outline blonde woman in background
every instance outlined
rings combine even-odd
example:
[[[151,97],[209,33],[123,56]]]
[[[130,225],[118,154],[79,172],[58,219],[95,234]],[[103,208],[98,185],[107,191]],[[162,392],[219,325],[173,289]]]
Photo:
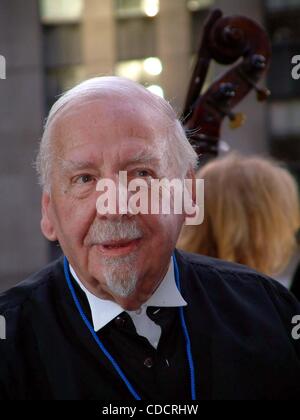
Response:
[[[198,172],[197,177],[205,179],[205,220],[201,226],[185,226],[182,231],[177,246],[189,252],[202,254],[246,265],[281,281],[286,287],[291,288],[295,272],[300,261],[300,253],[297,246],[296,234],[300,225],[299,214],[299,199],[297,185],[295,181],[288,171],[273,161],[258,157],[243,157],[234,153],[208,163]]]

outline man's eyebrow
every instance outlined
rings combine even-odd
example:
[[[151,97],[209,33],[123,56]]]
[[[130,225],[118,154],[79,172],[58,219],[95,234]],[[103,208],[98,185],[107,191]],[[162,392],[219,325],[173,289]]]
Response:
[[[143,164],[148,163],[157,163],[161,166],[161,157],[154,153],[141,150],[136,155],[129,157],[123,162],[122,166],[124,167],[139,163]],[[68,160],[61,158],[59,158],[62,167],[64,171],[78,170],[89,169],[99,169],[99,166],[94,161],[88,160]]]
[[[141,163],[156,162],[160,163],[161,162],[161,158],[156,154],[144,152],[145,151],[142,151],[140,152],[134,156],[131,157],[126,160],[124,166],[127,166],[131,164]]]
[[[85,160],[77,161],[60,159],[62,166],[64,170],[77,170],[89,168],[97,168],[97,166],[95,162],[89,160]]]

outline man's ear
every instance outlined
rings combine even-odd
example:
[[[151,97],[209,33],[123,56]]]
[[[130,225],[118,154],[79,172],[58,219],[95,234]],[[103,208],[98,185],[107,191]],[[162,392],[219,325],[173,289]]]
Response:
[[[42,197],[41,208],[42,206],[42,211],[41,228],[42,232],[47,239],[51,241],[55,241],[58,239],[57,238],[53,224],[50,216],[52,203],[51,202],[51,198],[48,192],[43,192]]]

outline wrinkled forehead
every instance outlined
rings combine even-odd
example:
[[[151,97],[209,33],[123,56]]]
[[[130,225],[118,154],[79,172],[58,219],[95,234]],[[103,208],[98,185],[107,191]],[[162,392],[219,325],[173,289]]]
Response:
[[[138,138],[154,142],[156,140],[162,141],[167,135],[169,122],[161,114],[160,110],[155,109],[139,98],[130,100],[128,99],[105,98],[107,99],[92,98],[74,101],[64,106],[54,118],[51,124],[51,136],[59,149],[67,147],[69,142],[72,143],[77,138],[97,138],[102,135],[108,137],[110,132],[112,137],[120,139],[125,138]]]
[[[162,172],[167,172],[169,158],[168,145],[168,134],[166,118],[162,117],[161,113],[151,107],[143,101],[117,101],[113,99],[103,100],[98,99],[79,102],[69,105],[60,112],[59,116],[54,123],[51,137],[51,141],[54,146],[53,150],[57,158],[56,162],[61,166],[61,162],[69,162],[78,164],[89,162],[101,169],[103,172],[112,170],[132,164],[145,163],[151,164],[154,168]]]

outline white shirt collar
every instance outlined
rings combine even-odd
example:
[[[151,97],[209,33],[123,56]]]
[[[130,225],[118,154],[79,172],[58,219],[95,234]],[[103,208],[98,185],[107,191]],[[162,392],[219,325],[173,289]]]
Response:
[[[97,332],[125,310],[122,307],[113,301],[101,299],[91,293],[83,284],[79,279],[71,265],[70,266],[70,271],[72,275],[81,288],[85,293],[89,303],[91,311],[94,329]],[[187,304],[181,295],[176,285],[174,271],[173,263],[171,259],[167,273],[157,289],[149,299],[143,304],[141,309],[144,311],[148,306],[169,307],[175,307],[186,306]],[[133,312],[127,311],[130,316]]]

